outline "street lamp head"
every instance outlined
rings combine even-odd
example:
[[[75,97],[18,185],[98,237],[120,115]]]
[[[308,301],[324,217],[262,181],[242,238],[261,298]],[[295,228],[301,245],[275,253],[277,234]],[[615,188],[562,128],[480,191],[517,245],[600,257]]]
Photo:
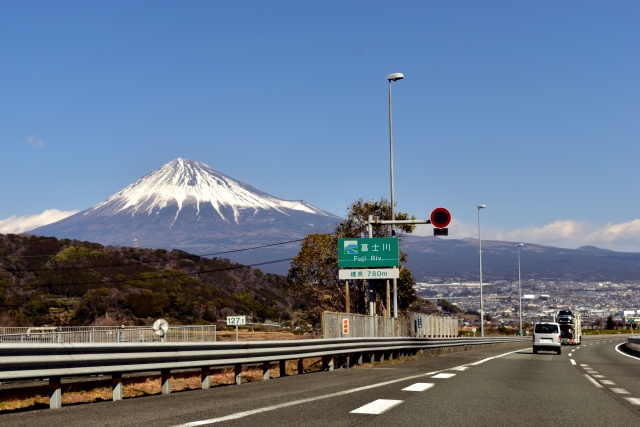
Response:
[[[486,208],[486,205],[484,204],[480,204],[482,205],[478,205],[478,209],[482,209]]]
[[[518,247],[520,247],[524,246],[524,243],[520,243],[519,242]]]
[[[404,75],[401,73],[395,73],[387,75],[387,79],[390,81],[395,81],[400,80],[404,78]]]

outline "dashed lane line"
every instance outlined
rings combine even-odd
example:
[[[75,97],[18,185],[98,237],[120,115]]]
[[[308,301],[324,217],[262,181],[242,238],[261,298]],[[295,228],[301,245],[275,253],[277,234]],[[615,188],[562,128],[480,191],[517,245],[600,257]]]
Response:
[[[461,365],[452,368],[431,372],[424,374],[419,374],[388,381],[329,394],[279,404],[233,414],[221,417],[190,422],[177,425],[172,427],[195,427],[203,425],[213,424],[245,417],[265,412],[272,411],[292,406],[344,395],[350,394],[369,389],[380,387],[387,385],[412,379],[435,375],[448,370],[456,370],[456,368],[468,367],[469,365]],[[485,362],[521,351],[519,349],[481,360],[470,365],[478,365]]]
[[[349,413],[379,415],[400,404],[404,401],[401,400],[379,399],[368,404],[354,410]]]
[[[574,359],[570,359],[570,361],[572,365],[576,365],[576,363]]]
[[[436,385],[433,383],[416,383],[408,387],[402,389],[402,391],[414,391],[419,392],[424,391]]]
[[[597,387],[599,388],[603,388],[604,387],[595,380],[596,379],[591,378],[588,374],[584,374],[585,377],[593,384]]]
[[[599,380],[601,384],[606,385],[616,385],[616,383],[610,380]]]
[[[436,375],[431,377],[431,378],[440,379],[448,379],[458,374],[448,373],[440,373]]]
[[[622,388],[609,388],[613,393],[620,394],[631,394],[628,391]]]
[[[631,404],[636,405],[640,405],[640,398],[625,397],[624,399],[631,403]]]

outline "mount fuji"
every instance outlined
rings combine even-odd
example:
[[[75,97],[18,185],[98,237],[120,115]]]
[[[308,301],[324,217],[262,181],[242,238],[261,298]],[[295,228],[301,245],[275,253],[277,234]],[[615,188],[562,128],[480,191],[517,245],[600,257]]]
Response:
[[[153,171],[97,205],[54,223],[37,228],[27,233],[38,235],[85,240],[107,245],[132,246],[135,238],[139,246],[183,250],[196,254],[227,251],[300,239],[312,232],[331,232],[341,218],[301,200],[291,201],[280,199],[216,171],[202,162],[178,158]],[[274,246],[268,249],[235,252],[222,256],[246,263],[263,262],[296,255],[298,244]],[[275,270],[286,270],[287,262]]]

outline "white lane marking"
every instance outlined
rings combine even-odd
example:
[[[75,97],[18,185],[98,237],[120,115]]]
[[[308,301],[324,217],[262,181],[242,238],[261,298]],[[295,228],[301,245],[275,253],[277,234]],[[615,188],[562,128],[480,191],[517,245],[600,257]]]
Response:
[[[431,377],[431,378],[442,379],[448,379],[458,374],[448,373],[441,373],[436,375]]]
[[[570,361],[572,365],[576,365],[576,363],[574,359],[570,359]]]
[[[586,374],[584,374],[585,377],[597,387],[600,388],[604,387],[601,385],[595,380],[588,375]]]
[[[607,378],[603,375],[598,375],[597,373],[595,374],[591,373],[592,375],[592,377],[597,378]]]
[[[420,392],[428,389],[434,386],[436,384],[432,383],[416,383],[408,387],[402,389],[402,391],[416,391]]]
[[[571,357],[572,357],[572,353],[569,353],[568,356]]]
[[[449,369],[452,370],[460,371],[464,371],[470,368],[466,366],[461,366],[461,367]]]
[[[421,374],[410,376],[388,381],[329,394],[288,402],[233,414],[226,416],[204,420],[190,422],[174,426],[172,427],[195,427],[203,425],[218,423],[241,418],[261,413],[275,410],[297,405],[324,399],[340,396],[387,385],[408,380],[434,375],[441,371],[434,371],[425,374]],[[502,355],[510,354],[514,352],[510,352]],[[466,365],[461,365],[453,368],[455,368]]]
[[[487,358],[470,364],[471,365],[478,365],[486,362],[493,359],[505,356],[511,354],[521,351],[522,350],[514,350],[516,351],[509,352],[496,356]]]
[[[627,397],[623,398],[625,399],[631,403],[631,404],[636,405],[640,405],[640,398],[636,398]]]
[[[612,388],[608,389],[610,390],[614,393],[621,394],[628,394],[630,393],[626,390],[622,388]]]
[[[404,401],[399,400],[379,399],[368,404],[354,410],[349,413],[369,414],[376,415],[381,414],[398,405]]]
[[[640,360],[640,358],[638,357],[632,356],[627,354],[623,352],[618,348],[623,345],[625,344],[623,343],[620,344],[615,347],[615,348],[617,352],[627,357],[633,358],[637,360]]]
[[[606,385],[616,385],[615,382],[614,382],[610,380],[599,380],[601,384]]]
[[[580,366],[585,367],[589,367],[589,365],[585,364],[580,364]]]

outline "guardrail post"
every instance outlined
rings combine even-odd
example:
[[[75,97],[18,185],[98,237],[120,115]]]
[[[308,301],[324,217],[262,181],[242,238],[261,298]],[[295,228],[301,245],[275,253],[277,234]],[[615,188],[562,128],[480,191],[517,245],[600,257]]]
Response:
[[[61,393],[61,379],[58,375],[58,377],[49,377],[49,391],[50,409],[57,409],[61,408],[62,404]]]
[[[379,360],[380,363],[383,363],[385,359],[385,357],[384,352],[380,352],[379,355],[380,355]]]
[[[210,367],[202,367],[201,370],[201,385],[202,389],[209,389],[211,385],[210,376]]]
[[[241,364],[237,364],[234,366],[235,378],[235,383],[236,385],[240,385],[242,382],[242,366]]]
[[[171,393],[171,379],[170,370],[163,370],[161,371],[162,393],[163,395],[167,395]]]
[[[388,360],[390,361],[388,362],[392,362],[394,358],[394,354],[392,350],[389,354]]]
[[[299,375],[304,373],[304,370],[303,359],[301,358],[297,360],[297,372]]]
[[[376,361],[375,352],[370,352],[369,354],[370,364],[374,365]]]
[[[122,374],[123,373],[114,373],[111,375],[112,389],[112,401],[118,401],[123,400]]]
[[[268,362],[263,362],[262,371],[263,369],[263,380],[269,380],[270,378],[270,363]]]
[[[323,370],[333,371],[334,369],[334,356],[332,355],[330,356],[322,356],[322,360]]]
[[[287,376],[286,371],[286,360],[280,360],[279,363],[279,375],[280,377],[284,377]]]

